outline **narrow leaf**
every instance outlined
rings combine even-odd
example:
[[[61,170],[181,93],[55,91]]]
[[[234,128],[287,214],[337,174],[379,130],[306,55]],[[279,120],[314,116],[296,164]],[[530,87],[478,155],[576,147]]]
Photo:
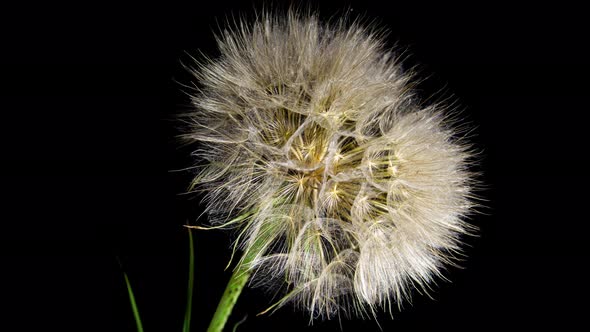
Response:
[[[192,231],[191,229],[188,229],[189,239],[189,251],[190,249],[189,258],[189,276],[188,280],[187,301],[183,327],[183,332],[190,332],[190,327],[192,312],[192,301],[194,285],[194,259],[195,261],[194,252],[194,245]]]
[[[232,330],[232,332],[236,332],[238,327],[245,322],[248,316],[246,314],[240,321],[235,324]]]
[[[141,320],[138,309],[132,289],[129,279],[126,273],[124,271],[123,273],[127,288],[130,301],[138,332],[143,332],[143,329]]]

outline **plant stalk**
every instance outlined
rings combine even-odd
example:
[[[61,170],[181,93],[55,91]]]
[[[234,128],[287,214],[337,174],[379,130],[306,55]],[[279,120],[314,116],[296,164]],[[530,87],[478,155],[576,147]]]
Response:
[[[241,265],[238,269],[235,270],[230,279],[207,330],[207,332],[222,332],[227,321],[237,300],[249,278],[252,273],[246,268],[241,268],[245,265]]]
[[[209,326],[206,332],[222,332],[227,321],[238,298],[249,279],[252,273],[251,264],[259,253],[263,251],[264,245],[268,240],[264,234],[275,234],[262,229],[259,234],[254,242],[243,254],[243,256],[234,272],[233,273],[223,294]],[[246,213],[235,220],[242,220],[250,214]]]

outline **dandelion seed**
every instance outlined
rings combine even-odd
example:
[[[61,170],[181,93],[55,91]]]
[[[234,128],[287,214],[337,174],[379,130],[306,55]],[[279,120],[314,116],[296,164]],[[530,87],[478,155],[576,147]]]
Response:
[[[474,175],[468,170],[472,154],[441,107],[420,105],[412,91],[411,76],[403,72],[398,58],[384,47],[381,34],[355,23],[321,24],[316,15],[290,12],[286,16],[265,14],[252,24],[239,23],[234,30],[225,30],[218,40],[221,57],[200,64],[193,72],[201,88],[193,97],[194,111],[189,114],[190,126],[185,137],[201,146],[196,154],[206,162],[193,183],[206,192],[207,210],[213,225],[235,226],[240,230],[237,245],[245,252],[236,269],[253,274],[254,283],[275,287],[280,282],[288,293],[276,306],[292,303],[318,317],[330,318],[336,315],[366,315],[408,299],[413,289],[426,290],[446,264],[453,264],[453,253],[460,251],[460,235],[473,229],[465,220],[474,207],[473,197]]]

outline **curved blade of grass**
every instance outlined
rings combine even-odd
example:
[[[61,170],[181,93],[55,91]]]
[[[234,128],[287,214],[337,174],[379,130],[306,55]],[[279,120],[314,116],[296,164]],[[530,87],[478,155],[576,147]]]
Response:
[[[246,314],[240,321],[235,324],[232,330],[232,332],[237,332],[237,328],[246,321],[248,316]]]
[[[188,229],[189,241],[189,251],[190,249],[189,258],[189,276],[188,280],[187,301],[183,327],[183,332],[190,332],[190,327],[192,312],[192,301],[194,285],[194,259],[195,261],[194,252],[194,245],[192,231],[191,229]]]
[[[141,320],[138,309],[132,289],[129,279],[126,273],[124,271],[123,273],[127,288],[130,301],[138,332],[143,332],[143,329]]]

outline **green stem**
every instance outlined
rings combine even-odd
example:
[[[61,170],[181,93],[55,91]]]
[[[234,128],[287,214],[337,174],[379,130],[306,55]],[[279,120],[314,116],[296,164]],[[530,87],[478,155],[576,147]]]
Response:
[[[221,332],[223,329],[240,294],[252,273],[247,268],[239,268],[234,271],[220,301],[208,328],[206,332]]]
[[[244,255],[231,277],[216,310],[208,328],[206,332],[222,332],[225,325],[239,296],[252,273],[251,264],[257,255],[264,250],[265,244],[269,242],[268,234],[276,234],[276,232],[269,231],[264,226],[256,236],[254,243],[242,254]],[[248,217],[252,213],[246,213],[235,220],[242,220]],[[267,227],[274,225],[270,223],[265,226]],[[242,236],[240,235],[238,239]]]

